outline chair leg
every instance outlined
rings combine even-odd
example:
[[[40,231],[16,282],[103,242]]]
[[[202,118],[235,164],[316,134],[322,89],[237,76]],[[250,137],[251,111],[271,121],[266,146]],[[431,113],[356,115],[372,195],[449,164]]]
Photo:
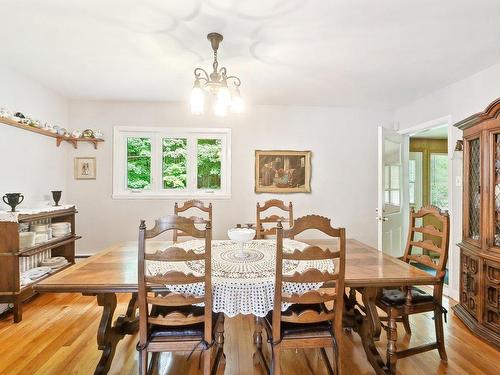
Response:
[[[447,362],[447,356],[444,343],[444,337],[443,318],[443,314],[441,309],[439,307],[439,310],[435,310],[434,313],[434,319],[436,335],[436,340],[438,345],[438,349],[440,357],[443,362]]]
[[[159,352],[153,352],[151,358],[151,360],[149,364],[148,373],[152,374],[154,373],[154,369],[157,368],[158,364],[158,360],[161,353]]]
[[[411,329],[409,321],[409,316],[405,314],[402,315],[402,320],[403,324],[406,334],[411,335]]]
[[[280,358],[281,360],[281,346],[282,345],[278,344],[273,347],[272,357],[271,372],[272,375],[281,375]]]
[[[389,369],[389,374],[396,374],[397,350],[397,325],[396,318],[389,312],[388,316],[387,337],[388,342],[387,347],[387,365]]]
[[[212,365],[212,356],[213,348],[211,348],[209,349],[204,351],[203,354],[203,374],[206,375],[211,375]]]
[[[147,350],[140,350],[139,353],[139,374],[142,375],[146,375],[147,373],[148,358],[148,354]]]
[[[328,375],[338,375],[332,368],[331,364],[328,358],[325,348],[320,348],[321,355],[327,369]],[[333,350],[333,356],[335,361],[337,361],[337,358],[335,358],[335,347]]]

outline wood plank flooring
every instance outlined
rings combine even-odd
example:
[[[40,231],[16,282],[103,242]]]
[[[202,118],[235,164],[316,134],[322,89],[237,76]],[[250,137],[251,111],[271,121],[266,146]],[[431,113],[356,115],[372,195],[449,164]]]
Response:
[[[13,324],[11,315],[4,316],[0,321],[0,375],[92,374],[100,355],[96,343],[96,333],[101,311],[93,297],[87,297],[76,294],[42,294],[26,305],[22,323]],[[447,374],[498,374],[500,370],[500,353],[472,335],[451,311],[445,329],[448,364],[441,363],[437,351],[432,351],[398,361],[398,374],[412,375]],[[226,320],[225,343],[226,362],[225,370],[218,375],[263,375],[259,368],[254,366],[252,358],[253,348],[252,336],[253,330],[253,319],[249,316],[240,316]],[[288,375],[321,375],[326,374],[318,351],[313,350],[286,351],[281,364],[283,372]],[[344,340],[344,365],[343,374],[374,374],[367,361],[358,336],[354,333],[347,333]],[[186,354],[165,354],[160,357],[158,375],[198,375],[203,373],[198,369],[198,356],[194,355],[188,362]],[[136,337],[128,336],[119,343],[110,374],[123,375],[137,374]],[[432,316],[425,315],[411,317],[412,335],[406,336],[402,327],[398,327],[400,348],[422,343],[434,334]],[[128,295],[121,295],[116,314],[125,312]],[[384,332],[379,346],[384,349],[386,342]]]

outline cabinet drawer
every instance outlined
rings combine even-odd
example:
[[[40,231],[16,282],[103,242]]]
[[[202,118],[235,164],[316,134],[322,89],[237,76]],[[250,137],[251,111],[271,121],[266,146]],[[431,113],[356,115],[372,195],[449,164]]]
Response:
[[[500,333],[500,264],[486,259],[484,261],[484,312],[483,316],[485,325],[494,330]]]
[[[461,259],[460,266],[461,264],[460,287],[460,304],[472,315],[477,319],[478,318],[479,288],[479,257],[476,255],[462,249],[461,252]]]

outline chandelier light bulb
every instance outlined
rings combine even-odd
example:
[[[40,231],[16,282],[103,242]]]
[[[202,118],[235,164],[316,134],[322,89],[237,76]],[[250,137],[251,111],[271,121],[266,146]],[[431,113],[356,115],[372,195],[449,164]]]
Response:
[[[225,117],[227,114],[227,105],[222,104],[222,103],[217,100],[216,101],[214,107],[214,114],[219,117]]]
[[[199,81],[196,81],[192,90],[191,95],[190,103],[191,105],[191,110],[192,114],[198,115],[203,114],[204,110],[204,93],[200,85]]]
[[[233,113],[242,113],[244,110],[244,102],[242,98],[238,87],[236,87],[236,89],[231,101],[230,111]]]
[[[228,88],[226,84],[225,86],[220,87],[218,91],[217,92],[217,103],[220,105],[226,106],[227,107],[231,105],[231,96]]]

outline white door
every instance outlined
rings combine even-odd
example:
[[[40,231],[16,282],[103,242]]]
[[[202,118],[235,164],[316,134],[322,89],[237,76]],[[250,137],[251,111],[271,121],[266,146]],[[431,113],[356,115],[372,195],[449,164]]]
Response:
[[[378,232],[378,249],[392,256],[401,256],[404,252],[404,248],[406,240],[406,228],[408,224],[408,168],[403,168],[404,165],[408,166],[408,136],[404,136],[399,134],[394,130],[378,127],[378,201],[377,210]]]

